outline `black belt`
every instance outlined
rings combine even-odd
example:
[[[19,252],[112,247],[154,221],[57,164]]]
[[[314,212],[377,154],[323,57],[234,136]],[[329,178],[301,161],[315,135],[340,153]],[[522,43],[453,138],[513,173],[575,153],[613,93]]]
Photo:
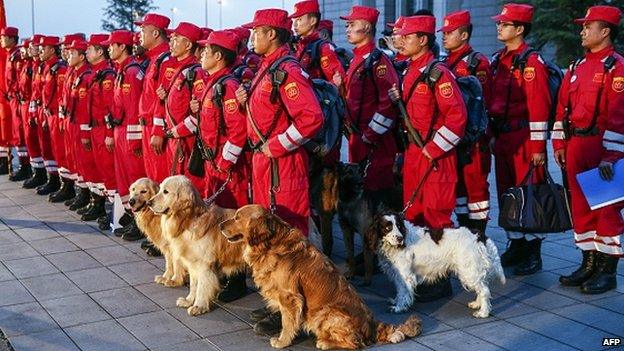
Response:
[[[529,121],[525,119],[520,119],[518,120],[510,121],[506,121],[500,124],[496,125],[495,125],[498,132],[501,133],[507,133],[520,130],[529,127]]]
[[[599,135],[600,132],[598,127],[596,126],[595,126],[591,128],[571,128],[570,130],[570,134],[571,136],[580,137],[586,137]]]

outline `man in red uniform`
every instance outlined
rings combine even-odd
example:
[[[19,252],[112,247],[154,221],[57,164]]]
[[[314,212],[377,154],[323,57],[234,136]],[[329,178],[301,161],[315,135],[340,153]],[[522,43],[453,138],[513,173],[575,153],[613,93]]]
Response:
[[[583,251],[583,259],[580,267],[569,275],[559,277],[561,284],[568,286],[580,286],[581,292],[588,294],[599,294],[615,288],[618,259],[623,253],[619,236],[624,232],[624,223],[620,212],[624,207],[624,203],[620,202],[594,210],[590,209],[576,179],[577,174],[599,166],[601,176],[606,180],[613,180],[613,165],[624,157],[624,58],[614,50],[613,45],[621,18],[621,9],[609,6],[595,6],[588,9],[585,17],[574,21],[584,26],[581,32],[581,41],[586,53],[583,59],[574,63],[565,75],[558,102],[556,120],[552,136],[556,162],[566,171],[571,196],[575,243]],[[623,186],[613,183],[612,187]]]
[[[496,54],[496,63],[492,64],[493,76],[491,90],[498,94],[492,94],[488,102],[493,137],[491,143],[495,159],[496,178],[498,197],[510,187],[519,186],[529,170],[531,163],[535,168],[534,177],[531,181],[542,182],[546,156],[546,142],[548,131],[548,117],[551,105],[547,68],[539,54],[535,52],[529,55],[523,68],[514,66],[514,58],[530,49],[524,40],[530,31],[534,8],[525,4],[505,4],[501,14],[493,17],[496,22],[499,40],[506,46]],[[507,232],[510,244],[506,252],[501,255],[501,265],[506,266],[516,265],[513,274],[522,275],[534,274],[542,268],[541,249],[542,234]]]
[[[290,29],[292,25],[287,12],[279,9],[264,9],[256,11],[253,22],[244,25],[245,28],[252,28],[254,32],[254,50],[263,57],[258,72],[248,93],[242,86],[237,90],[237,97],[240,103],[247,105],[247,133],[254,152],[252,159],[253,202],[270,209],[283,219],[300,230],[307,236],[310,212],[308,190],[308,155],[302,146],[321,129],[323,121],[321,109],[313,90],[308,75],[295,60],[283,58],[289,54]],[[258,333],[273,333],[279,331],[279,320],[275,314],[270,314],[253,328]],[[269,70],[275,63],[285,74],[285,80],[278,85],[271,77]]]
[[[0,44],[7,52],[5,68],[5,82],[6,96],[9,101],[12,124],[12,133],[13,139],[10,145],[15,146],[17,154],[19,158],[19,169],[16,171],[13,170],[9,176],[10,181],[22,181],[27,179],[31,176],[32,172],[25,143],[24,128],[21,113],[21,103],[22,99],[20,95],[19,84],[19,77],[22,67],[25,63],[21,56],[20,51],[17,46],[18,38],[18,32],[17,28],[11,27],[5,27],[0,30]],[[0,168],[4,167],[4,160],[0,158]],[[0,170],[0,175],[3,171],[4,170]],[[7,158],[7,167],[9,167]]]
[[[251,34],[249,29],[241,27],[234,28],[234,30],[237,34],[239,39],[238,49],[237,51],[238,55],[239,63],[251,69],[253,73],[257,72],[260,64],[261,58],[254,51],[249,49],[248,45],[249,43],[249,39]]]
[[[205,183],[204,179],[189,173],[188,162],[194,143],[194,138],[190,137],[197,131],[197,119],[190,113],[189,106],[192,96],[203,93],[205,74],[194,55],[196,44],[201,36],[200,28],[188,22],[181,22],[172,34],[171,51],[172,59],[163,64],[161,71],[165,75],[169,72],[173,72],[171,85],[167,86],[160,86],[157,90],[157,94],[163,102],[157,106],[155,115],[163,116],[165,121],[164,126],[154,126],[153,131],[154,136],[164,136],[167,140],[165,145],[168,162],[168,168],[172,174],[182,174],[188,177],[198,190],[203,194]]]
[[[484,134],[480,139],[474,142],[463,139],[457,147],[458,159],[458,177],[455,212],[460,226],[464,226],[485,233],[489,211],[489,187],[488,178],[491,166],[491,156],[489,148],[489,138]],[[443,31],[443,44],[448,53],[445,62],[455,75],[459,77],[470,75],[477,77],[481,84],[485,101],[489,101],[489,91],[491,83],[491,74],[488,58],[482,54],[474,51],[469,43],[472,32],[472,26],[469,12],[464,10],[449,14],[444,19],[444,25],[439,31]]]
[[[451,218],[455,202],[455,187],[457,180],[457,160],[455,149],[464,133],[467,116],[466,108],[459,88],[451,71],[444,64],[430,65],[435,59],[432,49],[435,38],[435,17],[426,15],[406,17],[402,26],[396,33],[401,36],[401,54],[409,58],[409,64],[403,79],[402,98],[396,85],[388,93],[393,100],[401,99],[405,102],[409,122],[421,137],[424,147],[420,148],[413,140],[407,146],[403,171],[403,197],[406,208],[405,218],[417,225],[428,227],[434,237],[444,229],[453,226]],[[420,291],[420,301],[431,300],[452,294],[448,277]],[[425,78],[421,75],[429,68],[429,78]],[[440,77],[434,82],[430,81],[432,77]]]
[[[397,152],[397,144],[392,130],[395,126],[397,110],[388,96],[388,90],[400,82],[391,60],[380,50],[375,47],[374,39],[379,11],[373,8],[361,6],[353,6],[349,15],[340,18],[347,21],[347,40],[355,47],[353,52],[354,56],[350,64],[345,83],[345,90],[347,110],[346,123],[349,134],[349,162],[370,164],[365,173],[365,189],[375,203],[384,202],[389,205],[392,201],[389,197],[393,192],[389,190],[394,187],[393,165]],[[336,78],[336,86],[341,86],[343,82]]]
[[[60,148],[59,145],[64,145],[62,137],[59,132],[58,106],[65,80],[65,76],[67,68],[64,62],[60,60],[59,53],[60,38],[52,36],[45,36],[40,40],[41,48],[40,58],[44,63],[41,83],[39,117],[38,122],[40,137],[40,143],[48,176],[48,182],[37,189],[37,194],[42,195],[48,195],[60,189],[60,179],[58,171],[58,164],[57,159],[64,157],[64,148]]]
[[[153,13],[149,13],[144,16],[143,20],[135,23],[141,27],[140,41],[142,46],[146,49],[149,62],[146,72],[139,104],[139,120],[143,128],[142,142],[143,146],[143,155],[145,170],[148,177],[157,182],[161,182],[170,175],[170,169],[163,149],[164,141],[161,135],[153,135],[152,129],[164,126],[164,116],[155,116],[154,112],[157,106],[161,101],[156,94],[157,88],[162,85],[168,86],[172,78],[173,71],[161,73],[161,68],[163,63],[170,59],[167,31],[170,21],[168,17]],[[158,143],[159,147],[155,149],[151,146],[152,142]]]

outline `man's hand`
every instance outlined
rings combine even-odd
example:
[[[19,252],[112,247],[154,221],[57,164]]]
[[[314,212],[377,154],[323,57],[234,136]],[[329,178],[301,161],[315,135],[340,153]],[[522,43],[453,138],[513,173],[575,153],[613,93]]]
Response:
[[[334,76],[332,78],[333,83],[340,89],[343,83],[341,75],[340,76],[339,72],[335,72]]]
[[[142,152],[142,148],[140,146],[139,148],[133,149],[132,152],[134,156],[138,158],[142,158],[143,154]]]
[[[160,136],[155,135],[150,138],[150,145],[152,149],[157,155],[161,155],[163,152],[164,139]]]
[[[199,101],[193,98],[189,103],[189,106],[192,113],[194,114],[198,113],[200,109],[199,102]]]
[[[388,91],[388,95],[390,99],[394,102],[396,102],[400,100],[401,98],[400,93],[396,84],[393,84],[392,89],[391,87]]]
[[[429,153],[426,148],[422,148],[422,153],[429,161],[433,161],[433,158]]]
[[[535,166],[539,166],[544,164],[545,163],[546,155],[545,153],[534,153],[532,156],[532,162]]]
[[[83,146],[86,151],[90,151],[92,150],[91,139],[85,138],[81,138],[81,142]]]
[[[265,156],[271,158],[273,157],[269,148],[269,147],[268,143],[266,143],[262,145],[261,150]]]
[[[167,96],[167,94],[165,90],[162,86],[159,86],[157,90],[156,89],[156,93],[160,100],[165,100]]]
[[[41,126],[43,130],[48,130],[49,126],[47,120],[47,118],[44,118]]]
[[[613,163],[611,162],[605,161],[601,161],[598,167],[599,167],[599,171],[600,175],[603,180],[610,181],[613,179],[614,175]]]
[[[554,157],[557,164],[560,168],[565,169],[566,164],[565,155],[565,149],[559,149],[554,152]]]
[[[247,102],[248,98],[248,94],[247,91],[243,85],[240,85],[235,94],[238,101],[241,105],[243,105]]]
[[[112,137],[106,137],[105,140],[105,145],[108,151],[112,153],[114,150],[114,138]]]

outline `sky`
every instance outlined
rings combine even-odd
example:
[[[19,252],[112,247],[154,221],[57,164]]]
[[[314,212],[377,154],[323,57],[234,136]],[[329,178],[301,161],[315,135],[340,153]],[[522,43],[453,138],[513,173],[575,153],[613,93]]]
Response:
[[[32,36],[32,10],[31,3],[34,3],[34,24],[36,33],[61,36],[68,33],[81,32],[88,34],[102,32],[101,25],[103,10],[107,4],[107,0],[4,0],[8,25],[17,27],[20,31],[20,37],[24,38]],[[154,0],[153,4],[158,8],[154,11],[172,18],[174,26],[181,21],[191,22],[201,26],[205,26],[206,14],[206,4],[208,4],[207,26],[219,30],[220,16],[218,0]],[[252,21],[255,10],[263,8],[283,8],[291,13],[296,0],[222,0],[222,23],[224,29]]]

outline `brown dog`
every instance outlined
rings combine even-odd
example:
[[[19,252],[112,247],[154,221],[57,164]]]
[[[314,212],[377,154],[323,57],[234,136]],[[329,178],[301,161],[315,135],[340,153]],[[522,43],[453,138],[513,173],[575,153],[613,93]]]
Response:
[[[155,277],[155,282],[170,287],[183,286],[186,273],[180,261],[176,260],[172,257],[169,243],[165,236],[162,235],[160,216],[155,214],[148,206],[148,201],[159,192],[159,185],[155,182],[148,178],[142,178],[135,181],[130,187],[130,197],[128,202],[132,209],[137,226],[146,236],[148,240],[154,244],[163,254],[165,261],[165,272],[161,275]]]
[[[247,205],[236,211],[235,216],[219,225],[223,234],[232,243],[245,242],[244,258],[251,267],[255,284],[259,287],[261,295],[266,299],[270,308],[275,311],[280,310],[282,318],[282,330],[280,335],[271,339],[271,346],[278,348],[288,347],[300,329],[313,333],[317,336],[316,347],[322,349],[340,348],[345,349],[355,349],[364,347],[373,343],[397,343],[419,334],[421,330],[421,321],[415,316],[411,316],[403,325],[395,326],[375,321],[373,315],[352,287],[327,257],[322,254],[297,230],[258,205]]]
[[[161,227],[163,234],[169,241],[173,258],[180,260],[189,273],[190,281],[190,288],[188,296],[178,298],[176,306],[187,308],[187,312],[191,315],[197,315],[210,311],[212,303],[221,289],[219,278],[229,276],[243,271],[247,268],[242,256],[243,250],[243,244],[230,245],[220,233],[219,224],[224,220],[233,216],[236,211],[232,209],[226,209],[213,205],[205,205],[198,191],[187,177],[179,175],[166,178],[161,185],[160,190],[149,202],[150,208],[157,214],[161,214]]]

